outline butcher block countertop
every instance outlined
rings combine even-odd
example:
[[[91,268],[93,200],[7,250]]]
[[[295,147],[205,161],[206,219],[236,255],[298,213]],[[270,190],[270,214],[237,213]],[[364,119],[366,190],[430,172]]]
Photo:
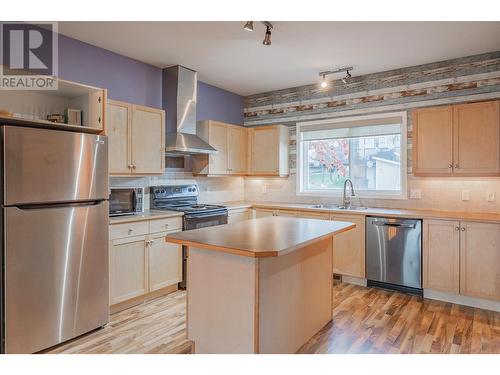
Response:
[[[170,234],[166,237],[166,241],[187,246],[223,252],[255,258],[262,257],[275,257],[284,255],[312,243],[354,228],[355,224],[349,222],[320,220],[289,217],[268,217],[256,219],[247,220],[231,224],[204,228],[189,231]]]

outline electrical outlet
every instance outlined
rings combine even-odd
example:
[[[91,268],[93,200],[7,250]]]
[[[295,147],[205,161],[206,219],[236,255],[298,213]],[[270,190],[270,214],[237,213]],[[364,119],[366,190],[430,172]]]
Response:
[[[421,189],[410,189],[410,199],[421,199]]]
[[[490,202],[494,202],[496,201],[495,192],[496,191],[488,191],[487,194],[487,201]]]
[[[470,199],[470,191],[468,190],[462,190],[462,194],[461,192],[462,197],[462,201],[469,201]]]

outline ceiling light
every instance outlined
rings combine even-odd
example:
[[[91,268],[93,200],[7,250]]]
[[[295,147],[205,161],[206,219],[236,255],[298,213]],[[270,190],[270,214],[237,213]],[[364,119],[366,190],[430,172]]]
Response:
[[[327,81],[326,80],[326,75],[324,74],[323,73],[322,80],[321,84],[320,84],[322,88],[326,88],[328,85]]]
[[[322,79],[320,86],[325,89],[328,85],[328,81],[326,80],[326,76],[333,74],[344,72],[346,72],[346,76],[342,79],[343,84],[347,84],[351,77],[350,71],[354,69],[351,65],[350,67],[345,67],[332,70],[319,72],[319,76],[323,78]]]
[[[243,28],[245,29],[243,30],[249,31],[253,31],[253,21],[247,21]]]
[[[268,25],[266,28],[266,30],[265,37],[263,41],[263,44],[267,46],[271,45],[272,44],[271,37],[271,29]]]
[[[347,70],[347,74],[346,75],[342,80],[342,81],[344,85],[348,83],[349,79],[352,77],[350,73],[349,74],[349,70]]]

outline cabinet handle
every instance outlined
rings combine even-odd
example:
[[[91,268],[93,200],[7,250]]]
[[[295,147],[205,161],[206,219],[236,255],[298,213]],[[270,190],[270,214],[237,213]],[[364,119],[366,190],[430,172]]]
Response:
[[[130,235],[133,231],[133,229],[128,229],[128,234]]]
[[[154,240],[150,240],[149,243],[150,246],[152,246],[155,241]]]
[[[136,165],[132,165],[131,168],[135,170],[136,169]]]
[[[466,228],[464,227],[459,228],[462,230],[460,231],[466,231]]]
[[[459,227],[455,227],[455,231],[459,231],[461,229]]]
[[[165,227],[167,227],[168,229],[169,224],[167,223],[166,222]]]
[[[459,164],[455,164],[454,167],[454,168],[459,169]]]
[[[101,103],[101,97],[99,95],[98,102],[99,103]]]
[[[101,123],[101,117],[98,118],[98,123]]]
[[[449,167],[450,169],[453,168],[453,164],[451,163],[449,163],[448,165],[448,169]]]

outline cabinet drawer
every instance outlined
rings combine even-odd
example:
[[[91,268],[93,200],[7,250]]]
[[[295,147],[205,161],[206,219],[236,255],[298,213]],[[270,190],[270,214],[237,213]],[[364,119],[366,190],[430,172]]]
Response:
[[[134,222],[110,225],[109,234],[110,240],[121,238],[126,238],[135,236],[144,235],[148,234],[148,221],[142,221],[140,222]]]
[[[154,233],[166,231],[170,231],[180,229],[182,228],[182,217],[180,217],[182,216],[176,217],[161,219],[150,220],[150,224],[149,231],[150,233]]]

